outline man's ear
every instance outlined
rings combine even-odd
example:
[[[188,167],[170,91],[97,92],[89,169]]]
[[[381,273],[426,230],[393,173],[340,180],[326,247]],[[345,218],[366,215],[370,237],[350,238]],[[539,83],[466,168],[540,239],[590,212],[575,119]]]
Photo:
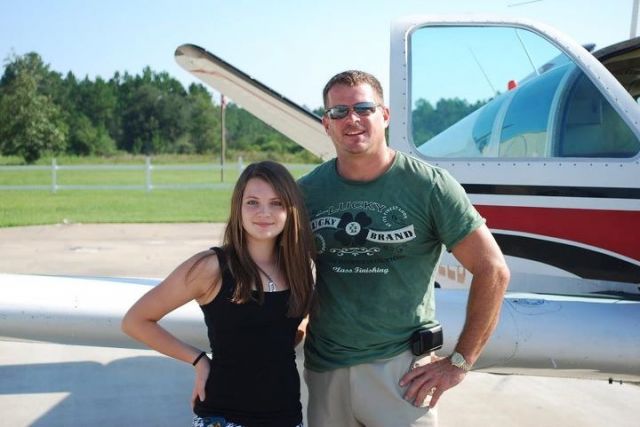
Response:
[[[388,127],[390,123],[390,109],[386,106],[383,105],[381,108],[382,108],[383,116],[385,124],[385,128],[389,128]]]
[[[322,123],[325,130],[325,132],[329,133],[328,132],[329,126],[329,120],[325,113],[322,117]]]

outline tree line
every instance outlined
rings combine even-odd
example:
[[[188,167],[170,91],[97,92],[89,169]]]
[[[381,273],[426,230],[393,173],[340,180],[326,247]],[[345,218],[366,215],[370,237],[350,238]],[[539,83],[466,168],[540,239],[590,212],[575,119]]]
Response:
[[[480,100],[470,104],[467,100],[456,98],[451,99],[441,99],[436,102],[434,106],[429,102],[424,99],[418,99],[412,112],[412,130],[413,140],[418,144],[424,143],[440,133],[452,125],[484,105],[488,100]]]
[[[220,105],[215,104],[209,91],[201,84],[191,83],[187,89],[176,79],[165,72],[156,72],[147,67],[138,75],[116,73],[107,81],[100,77],[79,79],[70,71],[65,76],[51,69],[36,52],[20,56],[13,54],[5,60],[5,69],[0,81],[0,155],[22,157],[26,163],[33,163],[44,155],[108,156],[121,153],[152,155],[169,153],[182,154],[220,153],[221,139]],[[229,154],[256,153],[283,160],[292,158],[305,162],[319,161],[317,157],[235,104],[226,105],[225,116],[226,141]],[[481,103],[473,104],[457,99],[440,99],[435,106],[422,99],[417,101],[412,116],[414,126],[413,136],[416,141],[425,141],[479,107]],[[322,114],[322,107],[312,111],[318,115]]]
[[[115,73],[108,81],[101,78],[79,80],[71,71],[65,75],[51,70],[38,53],[32,52],[21,56],[13,55],[5,61],[5,69],[0,81],[0,154],[21,156],[28,163],[32,163],[42,156],[59,154],[108,156],[121,152],[150,155],[165,153],[190,154],[219,153],[221,144],[221,106],[214,103],[210,92],[201,84],[191,84],[187,89],[176,79],[165,72],[156,72],[147,67],[138,75]],[[229,103],[225,111],[226,144],[230,152],[260,152],[279,158],[290,156],[302,161],[318,161],[315,156],[233,103]]]

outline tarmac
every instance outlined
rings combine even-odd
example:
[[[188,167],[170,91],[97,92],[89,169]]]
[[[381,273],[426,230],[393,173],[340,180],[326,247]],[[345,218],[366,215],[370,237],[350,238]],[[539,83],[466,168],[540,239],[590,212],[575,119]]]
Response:
[[[151,351],[19,342],[0,341],[0,427],[35,426],[39,427],[100,425],[105,426],[188,426],[192,417],[189,405],[193,376],[191,367]],[[201,250],[220,243],[223,230],[222,224],[62,224],[50,226],[21,227],[0,229],[0,272],[30,274],[162,278],[187,257]],[[533,427],[548,426],[639,426],[640,387],[632,384],[609,384],[605,381],[491,374],[471,372],[460,385],[449,391],[441,399],[438,408],[441,427],[490,426],[502,427],[513,426]],[[308,397],[303,383],[303,405]],[[298,350],[298,365],[302,366],[302,355]]]

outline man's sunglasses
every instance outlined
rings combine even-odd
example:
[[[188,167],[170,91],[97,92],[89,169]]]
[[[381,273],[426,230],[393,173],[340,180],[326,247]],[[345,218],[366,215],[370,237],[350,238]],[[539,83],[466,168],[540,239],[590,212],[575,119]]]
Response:
[[[326,109],[324,113],[331,119],[342,119],[346,117],[352,110],[359,116],[368,116],[374,113],[380,104],[376,104],[372,102],[359,102],[351,106],[343,105],[337,105],[328,109]]]

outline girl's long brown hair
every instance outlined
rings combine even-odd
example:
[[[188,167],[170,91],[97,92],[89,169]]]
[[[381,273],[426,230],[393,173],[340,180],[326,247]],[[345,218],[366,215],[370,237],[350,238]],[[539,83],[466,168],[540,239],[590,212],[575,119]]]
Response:
[[[264,293],[258,268],[249,253],[242,223],[242,202],[244,191],[249,180],[255,178],[261,179],[271,185],[275,192],[280,198],[287,212],[287,218],[282,232],[276,239],[276,251],[277,267],[283,272],[290,289],[288,317],[300,317],[307,314],[310,306],[314,280],[312,270],[315,252],[312,234],[301,191],[288,170],[279,163],[270,160],[251,164],[243,171],[235,185],[231,201],[230,215],[224,234],[223,248],[228,260],[228,265],[233,275],[236,285],[232,300],[236,303],[245,303],[252,298],[252,288],[258,291],[257,301],[263,303]]]

